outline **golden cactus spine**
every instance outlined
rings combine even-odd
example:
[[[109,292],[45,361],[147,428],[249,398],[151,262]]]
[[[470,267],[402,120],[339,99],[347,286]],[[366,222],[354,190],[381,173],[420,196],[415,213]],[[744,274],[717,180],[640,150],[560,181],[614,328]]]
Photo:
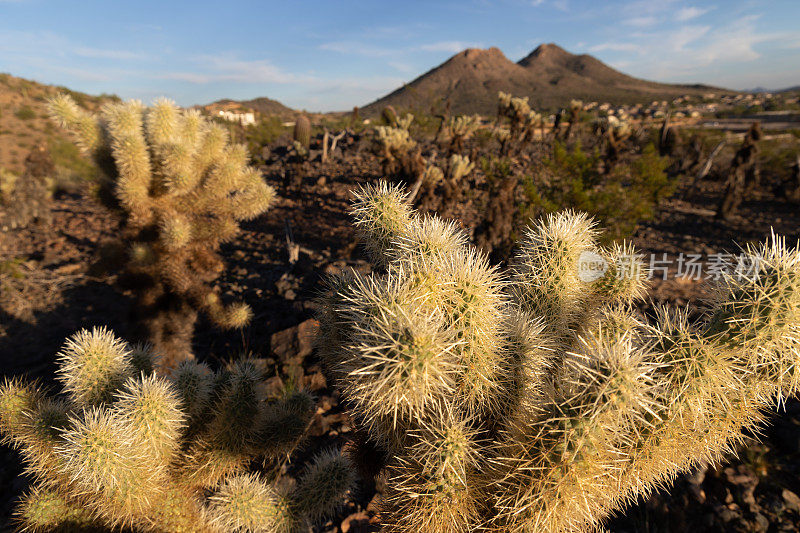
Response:
[[[502,273],[466,243],[466,236],[453,226],[412,212],[399,189],[382,184],[358,192],[352,214],[378,270],[369,276],[355,274],[333,278],[322,304],[320,352],[328,370],[352,407],[353,417],[367,434],[365,445],[380,450],[387,484],[382,520],[389,531],[448,532],[482,530],[501,532],[558,532],[594,530],[609,514],[700,462],[714,462],[764,416],[762,408],[796,391],[800,381],[797,346],[800,319],[800,253],[777,238],[746,252],[756,269],[747,276],[729,275],[720,283],[707,320],[693,325],[681,314],[662,312],[656,323],[648,323],[632,312],[630,304],[642,295],[645,271],[629,245],[600,248],[594,223],[584,215],[568,212],[552,215],[528,230],[510,272]],[[607,265],[598,271],[582,269],[587,261]]]
[[[290,453],[304,436],[316,404],[306,392],[288,390],[282,399],[267,402],[260,386],[261,374],[252,362],[245,360],[217,372],[195,361],[183,361],[168,378],[140,370],[157,364],[148,348],[131,346],[104,329],[76,333],[65,345],[59,357],[59,379],[64,387],[65,399],[49,398],[37,384],[8,379],[0,388],[0,429],[6,442],[19,450],[34,487],[22,498],[15,515],[22,530],[41,531],[83,526],[125,527],[144,532],[208,532],[231,531],[296,533],[335,511],[354,481],[349,461],[333,450],[323,453],[310,463],[296,488],[290,489],[281,479],[248,470],[252,459],[261,456],[273,461]]]

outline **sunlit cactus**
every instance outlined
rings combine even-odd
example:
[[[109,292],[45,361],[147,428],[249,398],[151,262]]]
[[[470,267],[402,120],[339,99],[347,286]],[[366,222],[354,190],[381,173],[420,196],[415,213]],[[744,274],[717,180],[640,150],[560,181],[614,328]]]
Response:
[[[388,531],[439,532],[493,531],[498,533],[595,531],[607,516],[698,464],[718,461],[764,418],[764,408],[796,392],[800,383],[800,253],[776,237],[762,246],[746,249],[742,268],[723,277],[708,305],[708,318],[690,324],[685,313],[660,311],[653,324],[634,312],[631,304],[643,295],[646,273],[631,245],[598,246],[599,232],[590,218],[570,211],[552,215],[529,228],[507,273],[490,266],[456,227],[411,211],[400,189],[382,184],[359,190],[353,212],[377,269],[369,276],[354,273],[332,277],[322,301],[320,354],[329,374],[348,401],[354,419],[367,436],[362,445],[374,450],[370,457],[385,457],[381,477],[386,481],[381,519]]]
[[[395,123],[396,127],[405,130],[409,130],[410,127],[414,120],[414,114],[408,113],[402,117],[396,118]]]
[[[411,183],[418,179],[425,171],[426,165],[416,141],[411,137],[408,129],[397,126],[377,126],[375,130],[377,135],[375,139],[375,148],[380,158],[384,175],[392,177],[397,180]],[[406,116],[412,118],[411,114]]]
[[[264,395],[262,377],[255,364],[245,359],[215,373],[193,361],[183,361],[168,378],[134,370],[137,359],[150,358],[152,369],[155,356],[144,347],[131,347],[103,328],[78,333],[67,341],[59,361],[59,375],[68,401],[48,397],[36,383],[8,379],[0,388],[0,429],[6,442],[18,450],[35,485],[21,500],[15,514],[22,531],[68,531],[80,527],[129,528],[136,531],[217,533],[223,531],[295,533],[336,511],[355,478],[348,459],[333,450],[323,453],[310,463],[294,488],[273,469],[264,474],[248,471],[252,460],[261,457],[277,466],[277,461],[290,455],[303,438],[314,414],[315,402],[305,391],[286,391],[282,398],[268,402]]]
[[[409,151],[416,146],[416,142],[411,138],[407,129],[398,127],[386,126],[378,126],[376,129],[378,141],[385,157],[397,157],[401,154]]]
[[[463,142],[471,138],[473,134],[477,131],[481,124],[479,115],[461,115],[463,116],[452,117],[448,120],[444,128],[447,135],[450,139],[450,147],[451,151],[458,152],[463,149]]]
[[[564,140],[569,141],[575,131],[580,119],[580,113],[583,109],[583,101],[574,99],[570,101],[569,108],[570,113],[568,126],[564,136]]]
[[[498,139],[501,143],[501,151],[504,155],[508,151],[510,143],[515,143],[521,145],[533,139],[536,128],[544,127],[542,115],[531,109],[527,98],[514,97],[508,93],[500,92],[498,96],[498,123],[507,118],[510,123],[510,130],[502,130],[496,132]]]
[[[303,115],[299,115],[296,120],[293,132],[293,141],[297,142],[307,150],[310,144],[311,132],[311,123],[307,116]]]
[[[137,101],[106,104],[98,116],[91,115],[77,106],[69,96],[61,95],[49,101],[53,118],[72,133],[83,151],[94,158],[105,175],[101,196],[123,211],[126,224],[118,242],[105,250],[105,267],[119,269],[121,286],[135,290],[137,298],[135,317],[143,336],[163,355],[163,363],[169,367],[191,356],[191,341],[198,310],[222,328],[237,328],[245,325],[252,314],[246,304],[224,304],[212,286],[225,268],[218,251],[221,244],[235,238],[241,221],[251,219],[265,212],[274,201],[274,192],[255,169],[248,166],[246,147],[230,143],[225,129],[205,119],[196,110],[181,110],[168,100],[159,100],[149,109]]]

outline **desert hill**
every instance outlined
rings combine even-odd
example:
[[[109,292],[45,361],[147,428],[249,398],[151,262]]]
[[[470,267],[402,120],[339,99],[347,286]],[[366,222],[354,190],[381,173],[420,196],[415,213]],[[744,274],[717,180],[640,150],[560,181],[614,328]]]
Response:
[[[29,153],[41,145],[48,148],[59,172],[76,174],[77,179],[94,170],[79,154],[77,149],[64,132],[49,118],[46,107],[47,99],[59,93],[65,92],[70,94],[80,106],[92,111],[99,109],[103,102],[117,98],[110,95],[92,96],[60,87],[40,83],[6,74],[0,74],[0,167],[19,174],[23,171],[25,160]]]
[[[230,99],[223,99],[200,107],[210,114],[215,115],[219,110],[238,112],[254,111],[265,116],[278,116],[282,118],[293,118],[298,112],[290,108],[275,100],[265,97],[260,97],[249,100],[243,100],[239,101]]]
[[[364,107],[365,115],[378,114],[387,104],[403,110],[407,108],[429,111],[433,108],[442,108],[449,101],[452,113],[470,113],[493,114],[496,110],[498,91],[504,91],[519,96],[529,96],[533,106],[542,109],[553,109],[566,105],[572,99],[607,102],[614,104],[645,103],[653,100],[671,98],[686,94],[701,94],[712,90],[719,93],[719,89],[701,85],[678,85],[653,82],[634,78],[618,71],[589,55],[574,55],[554,44],[543,44],[517,63],[511,62],[498,48],[480,49],[468,49],[455,55],[445,62],[395,91]]]

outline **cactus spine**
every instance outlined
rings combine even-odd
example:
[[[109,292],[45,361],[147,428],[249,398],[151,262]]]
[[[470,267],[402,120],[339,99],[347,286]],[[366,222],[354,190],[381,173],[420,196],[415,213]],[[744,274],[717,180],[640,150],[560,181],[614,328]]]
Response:
[[[653,325],[634,315],[629,304],[642,295],[644,272],[629,246],[599,247],[594,223],[586,216],[568,212],[553,215],[528,230],[509,274],[502,274],[466,243],[466,236],[452,226],[412,212],[399,189],[383,184],[358,192],[352,213],[379,271],[369,276],[355,274],[333,278],[323,302],[321,354],[329,371],[352,406],[353,416],[368,434],[367,444],[382,451],[387,459],[383,471],[388,481],[383,521],[388,531],[449,532],[482,530],[513,533],[593,530],[612,512],[702,461],[715,461],[763,417],[762,408],[796,392],[800,382],[797,346],[800,323],[800,253],[778,238],[746,252],[756,267],[750,276],[728,275],[720,284],[707,321],[690,324],[685,315],[663,311]],[[581,267],[587,259],[604,261],[608,268],[591,277]]]
[[[196,111],[179,109],[168,100],[159,100],[149,109],[137,101],[106,104],[99,116],[93,116],[79,108],[69,96],[62,95],[50,100],[51,113],[59,123],[73,133],[79,146],[96,160],[105,175],[104,185],[110,205],[122,209],[126,224],[119,242],[106,251],[107,266],[121,269],[120,283],[125,287],[134,289],[137,297],[135,316],[142,335],[155,345],[168,367],[191,355],[191,341],[198,309],[220,327],[235,328],[244,326],[252,316],[249,307],[240,303],[224,304],[211,285],[225,269],[218,252],[221,243],[231,240],[238,232],[240,221],[254,218],[267,210],[274,200],[274,192],[255,169],[248,166],[246,147],[230,144],[226,130],[206,120]]]
[[[48,398],[36,384],[8,379],[0,388],[0,428],[7,442],[19,450],[35,485],[19,504],[16,515],[23,530],[42,531],[81,526],[126,527],[138,531],[218,533],[233,531],[290,533],[300,531],[335,510],[354,480],[349,461],[334,451],[323,453],[308,466],[296,488],[290,490],[281,479],[246,471],[252,459],[259,456],[275,459],[290,453],[304,434],[316,407],[312,398],[303,392],[286,393],[282,399],[268,403],[260,390],[261,375],[252,362],[245,360],[217,373],[194,361],[183,361],[167,379],[141,370],[143,360],[153,369],[153,355],[146,348],[130,346],[103,328],[80,332],[67,342],[59,357],[59,379],[64,386],[65,400]]]

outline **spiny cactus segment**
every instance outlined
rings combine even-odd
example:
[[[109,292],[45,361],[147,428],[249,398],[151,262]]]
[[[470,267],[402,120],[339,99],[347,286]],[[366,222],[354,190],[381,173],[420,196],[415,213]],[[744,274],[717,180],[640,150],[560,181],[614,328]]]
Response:
[[[704,320],[690,323],[685,313],[661,311],[653,324],[636,314],[630,304],[642,295],[645,271],[630,246],[598,247],[598,232],[591,218],[570,211],[552,215],[528,229],[507,275],[468,245],[465,234],[450,224],[412,212],[401,190],[382,183],[359,190],[353,209],[354,218],[378,271],[371,275],[345,274],[330,279],[321,317],[320,353],[329,372],[351,407],[353,417],[367,435],[363,443],[386,458],[381,475],[387,479],[381,518],[388,531],[453,532],[482,530],[500,533],[589,531],[600,526],[605,517],[697,464],[717,461],[765,417],[762,409],[797,391],[800,381],[800,253],[777,238],[745,252],[755,269],[747,275],[730,274],[721,281]]]
[[[244,360],[216,373],[195,361],[183,361],[168,378],[138,370],[144,358],[153,369],[155,356],[143,346],[132,347],[102,327],[80,332],[67,341],[59,357],[59,378],[64,385],[65,399],[49,398],[38,384],[8,379],[0,387],[0,426],[5,442],[18,449],[35,484],[20,502],[15,516],[24,531],[46,531],[74,527],[128,527],[136,531],[221,533],[234,531],[288,533],[307,530],[310,525],[336,510],[355,479],[349,460],[335,451],[322,452],[306,469],[293,489],[282,479],[246,471],[252,459],[261,456],[271,460],[290,454],[305,434],[316,405],[305,391],[287,391],[281,399],[268,402],[264,396],[260,372],[252,361]]]

